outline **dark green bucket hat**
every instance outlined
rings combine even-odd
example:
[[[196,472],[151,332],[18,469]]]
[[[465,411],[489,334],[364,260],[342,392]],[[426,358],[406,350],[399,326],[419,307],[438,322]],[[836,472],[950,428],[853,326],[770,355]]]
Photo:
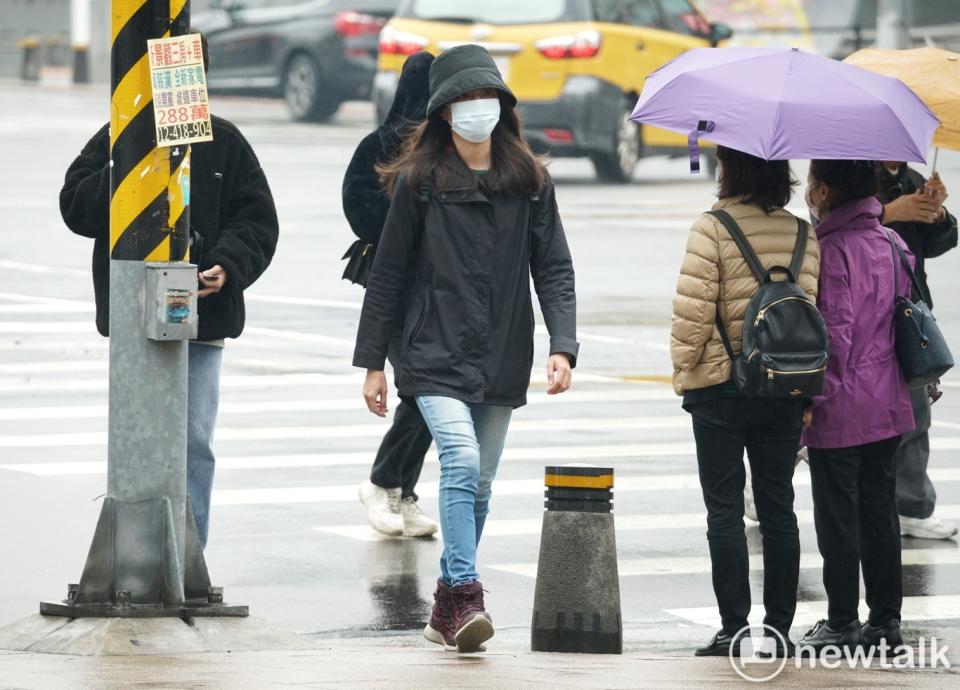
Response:
[[[504,82],[495,62],[489,52],[480,45],[468,44],[452,48],[440,54],[431,66],[429,74],[430,97],[427,109],[428,117],[444,105],[470,91],[482,88],[495,88],[505,95],[512,106],[516,105],[517,99]]]

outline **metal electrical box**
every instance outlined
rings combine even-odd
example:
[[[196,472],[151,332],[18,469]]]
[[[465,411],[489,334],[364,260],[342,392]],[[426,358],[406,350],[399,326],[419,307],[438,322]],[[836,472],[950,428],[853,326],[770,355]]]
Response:
[[[162,341],[195,339],[198,334],[197,296],[198,288],[197,266],[186,262],[175,263],[145,263],[146,276],[145,331],[148,339]]]

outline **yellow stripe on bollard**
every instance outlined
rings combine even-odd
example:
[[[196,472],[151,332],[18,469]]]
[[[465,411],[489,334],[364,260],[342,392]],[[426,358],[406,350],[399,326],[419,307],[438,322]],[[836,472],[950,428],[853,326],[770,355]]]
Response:
[[[546,473],[545,478],[545,485],[550,488],[572,488],[595,489],[605,490],[613,488],[614,484],[613,474],[597,476],[576,476]]]

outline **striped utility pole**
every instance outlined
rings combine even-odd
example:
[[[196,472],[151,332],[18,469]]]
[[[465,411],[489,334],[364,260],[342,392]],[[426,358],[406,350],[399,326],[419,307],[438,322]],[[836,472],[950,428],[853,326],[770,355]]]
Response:
[[[150,65],[147,40],[185,35],[190,30],[189,0],[111,0],[110,225],[110,349],[108,475],[107,494],[79,585],[69,585],[67,601],[41,603],[41,613],[72,617],[132,617],[222,615],[248,615],[246,606],[224,606],[220,589],[211,586],[186,497],[188,339],[196,337],[197,268],[188,262],[189,228],[190,146],[157,147]]]

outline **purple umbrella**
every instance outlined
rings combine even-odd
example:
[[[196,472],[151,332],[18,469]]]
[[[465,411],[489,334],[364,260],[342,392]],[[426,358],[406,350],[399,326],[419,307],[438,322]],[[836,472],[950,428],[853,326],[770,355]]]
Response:
[[[698,169],[696,141],[698,137],[769,160],[814,159],[852,159],[924,162],[926,153],[939,121],[920,99],[902,82],[824,57],[793,49],[741,48],[698,48],[686,52],[649,75],[631,119],[690,136],[692,170]]]

